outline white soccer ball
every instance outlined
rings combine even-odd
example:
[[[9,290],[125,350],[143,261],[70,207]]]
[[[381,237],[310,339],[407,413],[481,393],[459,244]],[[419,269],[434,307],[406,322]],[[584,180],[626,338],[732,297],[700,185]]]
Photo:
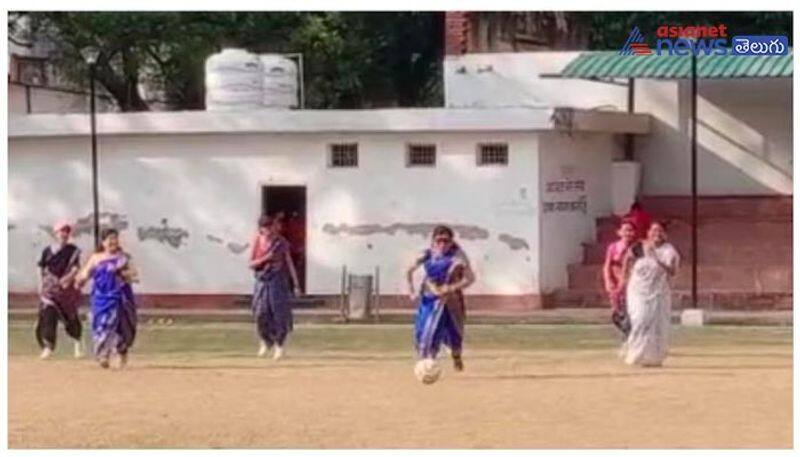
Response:
[[[434,359],[428,358],[417,361],[413,372],[419,381],[425,384],[431,384],[436,382],[441,376],[442,371],[440,366]]]

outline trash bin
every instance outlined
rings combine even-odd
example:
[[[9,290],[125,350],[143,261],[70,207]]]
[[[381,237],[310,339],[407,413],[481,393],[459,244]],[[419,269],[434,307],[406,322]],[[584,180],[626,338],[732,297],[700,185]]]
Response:
[[[354,275],[350,274],[348,278],[347,303],[347,318],[351,320],[363,320],[371,317],[371,302],[373,290],[373,277],[370,275]]]

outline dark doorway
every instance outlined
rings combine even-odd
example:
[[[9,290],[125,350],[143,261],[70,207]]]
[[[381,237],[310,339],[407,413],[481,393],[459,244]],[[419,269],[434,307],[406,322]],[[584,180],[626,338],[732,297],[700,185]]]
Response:
[[[292,256],[297,272],[301,288],[305,291],[306,287],[305,271],[306,259],[306,188],[302,186],[262,186],[262,213],[272,216],[283,216],[282,233],[290,243]]]

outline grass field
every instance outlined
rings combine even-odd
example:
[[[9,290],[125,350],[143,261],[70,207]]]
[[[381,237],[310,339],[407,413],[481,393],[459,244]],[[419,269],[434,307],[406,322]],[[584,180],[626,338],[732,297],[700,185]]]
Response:
[[[413,376],[409,326],[389,325],[358,326],[300,325],[292,336],[286,359],[278,362],[255,358],[256,346],[252,328],[245,324],[142,325],[129,368],[122,371],[101,371],[90,359],[74,360],[69,357],[69,345],[61,345],[55,359],[39,362],[30,321],[11,321],[9,371],[9,446],[13,448],[156,448],[421,448],[787,448],[792,446],[792,330],[784,327],[736,327],[674,328],[671,353],[663,369],[640,369],[623,366],[616,357],[617,339],[610,326],[469,325],[465,351],[466,372],[456,374],[447,364],[442,381],[430,386],[420,385]]]

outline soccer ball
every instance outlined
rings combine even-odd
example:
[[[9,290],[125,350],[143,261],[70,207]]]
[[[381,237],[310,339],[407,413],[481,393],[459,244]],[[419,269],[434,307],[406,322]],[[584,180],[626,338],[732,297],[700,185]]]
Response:
[[[419,381],[425,384],[431,384],[436,382],[441,376],[442,371],[440,366],[434,359],[428,358],[417,361],[413,372]]]

